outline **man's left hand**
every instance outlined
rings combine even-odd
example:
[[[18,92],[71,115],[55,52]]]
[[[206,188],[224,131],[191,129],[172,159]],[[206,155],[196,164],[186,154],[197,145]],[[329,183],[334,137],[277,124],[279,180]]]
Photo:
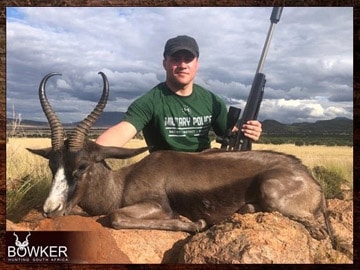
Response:
[[[254,141],[255,141],[259,140],[262,130],[262,125],[259,121],[255,120],[249,120],[251,121],[247,121],[247,123],[243,125],[241,130],[244,134],[247,137]]]

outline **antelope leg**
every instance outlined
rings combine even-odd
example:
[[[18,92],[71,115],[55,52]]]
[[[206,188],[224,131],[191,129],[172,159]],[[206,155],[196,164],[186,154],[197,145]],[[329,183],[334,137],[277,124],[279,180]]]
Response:
[[[109,216],[112,227],[116,229],[148,229],[167,230],[174,231],[197,232],[203,230],[206,226],[206,222],[203,220],[199,220],[196,222],[187,222],[174,218],[174,214],[170,211],[164,210],[159,203],[155,202],[144,202],[114,210]]]

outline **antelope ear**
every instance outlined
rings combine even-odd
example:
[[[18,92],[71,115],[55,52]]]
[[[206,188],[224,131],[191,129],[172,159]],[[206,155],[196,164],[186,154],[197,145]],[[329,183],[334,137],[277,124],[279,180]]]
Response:
[[[39,149],[35,149],[25,148],[29,151],[34,154],[44,157],[44,158],[49,159],[50,154],[52,150],[52,148],[50,147],[48,148]]]
[[[149,147],[145,147],[132,149],[119,147],[113,147],[97,145],[98,149],[97,150],[96,156],[94,158],[96,162],[102,161],[103,160],[107,158],[112,158],[123,159],[132,157],[149,150]]]

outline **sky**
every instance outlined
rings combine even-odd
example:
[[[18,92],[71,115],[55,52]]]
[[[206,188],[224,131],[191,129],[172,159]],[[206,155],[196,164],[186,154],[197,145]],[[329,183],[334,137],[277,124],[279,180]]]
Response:
[[[52,106],[63,123],[80,121],[90,113],[101,96],[102,80],[98,72],[102,71],[107,75],[110,86],[110,95],[105,112],[126,111],[128,106],[138,97],[166,79],[162,64],[164,45],[169,38],[185,34],[195,38],[200,48],[199,69],[195,82],[220,96],[228,106],[244,108],[270,25],[271,7],[79,7],[28,7],[20,8],[7,7],[6,12],[6,93],[7,117],[15,116],[22,119],[46,121],[38,97],[38,90],[41,79],[49,72],[58,72],[63,75],[52,77],[47,84],[47,95]],[[284,7],[280,21],[276,26],[262,72],[266,75],[266,84],[258,120],[272,119],[284,123],[311,122],[342,117],[353,119],[353,7]]]

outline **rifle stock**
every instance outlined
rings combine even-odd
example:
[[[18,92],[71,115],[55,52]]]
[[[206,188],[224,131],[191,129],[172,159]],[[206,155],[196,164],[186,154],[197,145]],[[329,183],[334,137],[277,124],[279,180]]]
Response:
[[[241,110],[233,107],[229,108],[226,134],[222,137],[219,137],[215,140],[221,144],[221,148],[230,151],[238,151],[236,150],[247,151],[252,149],[252,141],[241,132],[241,128],[248,120],[256,120],[258,115],[263,96],[266,79],[265,74],[262,73],[263,67],[270,43],[275,25],[279,22],[283,7],[274,7],[271,14],[270,19],[271,23],[263,49],[258,65],[249,95],[241,119],[234,121],[233,119],[236,115],[234,111],[239,115]],[[232,132],[234,125],[237,129],[237,132]]]
[[[245,108],[242,117],[235,126],[238,128],[237,137],[233,149],[228,150],[236,150],[247,151],[251,150],[252,145],[252,141],[241,132],[241,127],[248,121],[257,119],[257,118],[262,100],[265,85],[266,81],[265,74],[261,73],[257,73],[255,76]]]

